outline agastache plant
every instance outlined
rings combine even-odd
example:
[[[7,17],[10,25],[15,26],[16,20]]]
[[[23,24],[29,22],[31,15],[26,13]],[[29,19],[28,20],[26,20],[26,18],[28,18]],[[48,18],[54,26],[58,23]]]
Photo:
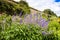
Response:
[[[32,24],[37,24],[42,27],[47,27],[49,22],[50,21],[48,21],[43,18],[42,18],[41,14],[39,14],[35,13],[36,14],[31,15],[33,14],[26,15],[28,16],[25,15],[24,18],[23,23]]]
[[[46,35],[47,33],[44,31],[42,31],[42,35]]]
[[[43,30],[43,32],[41,29],[42,35],[50,34],[49,33],[45,31],[47,30],[49,21],[44,19],[41,14],[38,14],[34,13],[36,14],[31,15],[33,14],[26,14],[23,19],[20,20],[20,23],[28,24],[32,24],[36,25],[36,24],[40,26]],[[29,25],[29,27],[30,27],[30,26]]]

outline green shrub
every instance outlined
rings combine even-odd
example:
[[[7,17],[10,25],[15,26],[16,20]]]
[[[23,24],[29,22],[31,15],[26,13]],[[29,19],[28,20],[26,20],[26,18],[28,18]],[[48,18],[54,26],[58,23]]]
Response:
[[[49,30],[56,30],[54,31],[59,30],[60,30],[60,24],[56,21],[50,21],[49,25],[48,26]]]
[[[0,31],[5,30],[10,24],[11,26],[12,20],[11,18],[13,17],[11,15],[7,16],[4,12],[4,14],[1,14],[0,19],[0,29],[1,27]]]
[[[57,36],[56,38],[55,36],[52,32],[52,34],[44,35],[42,36],[42,40],[57,40]]]
[[[51,31],[56,38],[56,40],[60,40],[60,31],[59,33],[60,29],[60,24],[56,21],[51,21],[48,26],[48,30]]]
[[[17,22],[11,22],[11,16],[6,16],[5,18],[5,15],[3,15],[0,17],[4,19],[0,19],[1,20],[2,20],[1,24],[0,25],[1,30],[0,28],[1,32],[0,30],[0,40],[42,40],[42,33],[40,32],[41,28],[37,25],[36,26],[31,24],[27,25],[25,24],[21,24]],[[5,19],[5,22],[2,21]]]
[[[42,40],[42,35],[40,31],[41,30],[40,27],[39,27],[32,25],[26,25],[22,24],[12,23],[13,24],[9,27],[7,27],[7,29],[2,32],[1,33],[2,37],[1,35],[1,40]]]

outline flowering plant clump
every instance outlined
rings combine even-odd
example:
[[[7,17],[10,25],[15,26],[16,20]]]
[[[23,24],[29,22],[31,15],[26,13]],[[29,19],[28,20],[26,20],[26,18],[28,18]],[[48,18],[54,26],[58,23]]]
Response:
[[[24,18],[22,18],[20,17],[20,21],[19,18],[16,18],[17,16],[8,16],[6,15],[4,16],[4,15],[2,15],[0,16],[0,40],[60,40],[60,24],[58,22],[55,21],[49,21],[43,18],[42,18],[42,16],[38,14],[34,14],[33,16],[31,13],[30,15],[25,15]],[[15,20],[19,20],[19,21],[15,21]],[[16,19],[15,19],[16,18]]]
[[[19,21],[26,24],[36,24],[42,27],[47,27],[49,22],[50,21],[45,20],[47,19],[41,18],[43,17],[39,14],[32,14],[34,15],[30,14],[27,16],[25,15],[23,19],[25,20],[21,20]],[[24,22],[22,22],[22,21],[23,21]]]

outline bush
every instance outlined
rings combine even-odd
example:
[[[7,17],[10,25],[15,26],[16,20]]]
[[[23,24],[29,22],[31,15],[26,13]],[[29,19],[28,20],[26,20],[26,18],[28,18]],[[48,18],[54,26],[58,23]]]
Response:
[[[54,33],[50,33],[49,35],[49,31],[45,33],[42,33],[42,29],[37,25],[28,24],[30,25],[22,24],[20,24],[16,22],[13,23],[12,21],[11,26],[9,25],[5,30],[0,33],[0,40],[57,40],[57,35],[56,37]],[[7,25],[6,24],[6,26],[7,26]],[[44,31],[45,31],[45,30],[44,29]],[[58,33],[59,33],[59,32],[58,31]],[[59,35],[59,37],[60,37],[60,36]]]
[[[50,21],[49,26],[48,24],[49,30],[55,30],[53,31],[60,30],[60,24],[56,21]]]
[[[1,20],[2,20],[1,24],[0,25],[1,30],[0,28],[1,32],[0,30],[0,40],[42,40],[42,33],[40,32],[41,28],[39,27],[37,26],[39,25],[34,26],[36,25],[28,24],[30,25],[21,24],[17,22],[11,22],[11,16],[2,15],[2,16],[0,17],[4,19],[0,19]],[[2,21],[5,19],[5,22]]]
[[[56,21],[51,21],[48,26],[48,30],[51,31],[56,38],[56,40],[60,40],[60,24]]]
[[[13,24],[9,27],[7,27],[7,29],[2,32],[1,33],[2,37],[1,35],[1,40],[42,40],[42,36],[40,35],[42,35],[40,31],[41,30],[40,27],[39,27],[32,25],[26,25],[22,24],[12,23]]]
[[[22,1],[19,3],[13,2],[15,1],[4,0],[0,0],[0,12],[5,12],[9,15],[18,14],[19,16],[20,11],[24,12],[23,13],[24,16],[26,13],[28,13],[26,14],[30,13],[30,8],[27,2],[23,1]],[[21,9],[22,9],[23,10],[21,10]]]
[[[10,4],[7,0],[6,1],[4,0],[0,0],[0,10],[1,12],[5,12],[9,15],[12,15],[13,14],[15,10],[14,8],[15,4],[14,6],[11,2]]]

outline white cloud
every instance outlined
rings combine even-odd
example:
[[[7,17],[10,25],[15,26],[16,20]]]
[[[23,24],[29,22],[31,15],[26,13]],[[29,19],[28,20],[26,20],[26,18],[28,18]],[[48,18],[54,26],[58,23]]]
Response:
[[[50,9],[55,12],[59,17],[60,15],[60,2],[56,3],[58,2],[53,2],[56,0],[26,0],[29,4],[30,6],[39,10],[43,11],[45,9]]]

